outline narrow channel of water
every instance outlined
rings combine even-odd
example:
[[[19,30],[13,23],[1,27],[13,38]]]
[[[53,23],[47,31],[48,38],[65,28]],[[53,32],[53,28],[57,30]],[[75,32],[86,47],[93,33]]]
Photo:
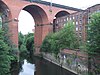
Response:
[[[35,57],[33,61],[33,63],[29,63],[25,58],[23,65],[22,63],[22,68],[19,74],[20,75],[76,75],[72,73],[54,64],[46,60],[39,58]]]

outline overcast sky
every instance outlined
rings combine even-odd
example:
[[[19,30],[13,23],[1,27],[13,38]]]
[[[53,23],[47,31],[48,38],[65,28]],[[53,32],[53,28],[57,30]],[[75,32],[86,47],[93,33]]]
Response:
[[[19,19],[18,17],[19,20],[18,25],[18,29],[19,33],[20,31],[24,34],[28,34],[26,33],[30,32],[32,33],[33,32],[32,29],[34,29],[34,20],[32,16],[26,11],[22,10],[19,15]]]
[[[44,0],[45,1],[51,2],[52,1],[54,3],[55,3],[68,6],[77,8],[81,9],[85,9],[91,6],[98,4],[100,4],[100,0]],[[19,31],[20,31],[24,34],[27,34],[28,32],[32,32],[32,29],[34,29],[34,20],[31,15],[27,12],[25,11],[21,11],[18,19],[19,19],[18,27]]]
[[[85,9],[96,4],[100,4],[100,0],[44,0],[42,1],[46,1],[51,2],[52,1],[52,3],[55,3],[64,5],[77,8],[84,9]]]

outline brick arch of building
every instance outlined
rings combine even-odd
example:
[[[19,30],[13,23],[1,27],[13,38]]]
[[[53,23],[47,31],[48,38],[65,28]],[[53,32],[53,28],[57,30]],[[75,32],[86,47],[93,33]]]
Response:
[[[5,0],[3,1],[8,8],[9,9],[7,9],[9,13],[10,13],[8,19],[9,17],[9,20],[17,19],[21,10],[25,10],[29,12],[33,17],[35,21],[36,26],[35,27],[35,37],[34,42],[35,40],[35,45],[37,52],[39,52],[39,48],[42,43],[43,40],[48,33],[53,31],[53,25],[50,24],[53,23],[54,18],[57,14],[59,12],[65,11],[70,14],[78,11],[67,9],[65,9],[51,6],[53,7],[51,8],[50,6],[42,4],[31,2],[33,3],[27,2],[29,1],[17,0]],[[13,43],[18,47],[18,21],[16,22],[15,20],[11,22],[9,22],[9,29],[11,34],[12,34],[11,38]],[[53,11],[50,11],[51,10]]]

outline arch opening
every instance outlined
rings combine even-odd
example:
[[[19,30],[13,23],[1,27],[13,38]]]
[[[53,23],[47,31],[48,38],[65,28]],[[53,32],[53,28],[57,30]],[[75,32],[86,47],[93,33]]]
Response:
[[[2,25],[7,24],[8,24],[8,22],[10,14],[10,10],[9,9],[4,2],[0,1],[0,21],[1,27],[5,27]]]
[[[48,19],[46,14],[44,10],[40,7],[36,5],[28,5],[30,6],[26,6],[26,7],[22,9],[30,13],[34,19],[36,25],[41,24],[46,24],[47,21],[48,23]]]
[[[33,29],[34,31],[34,24],[35,26],[34,19],[29,12],[25,11],[26,10],[21,10],[21,11],[18,18],[19,22],[18,23],[18,32],[24,34],[22,35],[27,35],[29,33],[34,33]]]
[[[23,8],[22,10],[26,11],[31,14],[32,18],[33,18],[34,22],[33,26],[35,27],[33,28],[33,31],[34,31],[34,45],[35,45],[35,48],[39,48],[41,46],[43,39],[45,38],[46,35],[48,34],[44,34],[44,29],[46,24],[48,24],[49,21],[48,21],[48,18],[46,12],[42,8],[36,5],[29,5]],[[39,49],[37,50],[35,49],[37,52],[39,52]],[[27,16],[26,17],[27,18]],[[29,19],[27,21],[29,20]],[[35,25],[35,26],[34,26]],[[45,36],[44,35],[45,35]]]
[[[58,30],[62,28],[62,25],[58,24],[60,25],[57,24],[57,19],[58,19],[65,16],[70,15],[68,14],[71,14],[66,11],[61,11],[57,13],[54,18],[53,23],[53,32],[60,31]]]
[[[69,15],[69,13],[65,11],[61,11],[59,12],[54,16],[57,18]]]

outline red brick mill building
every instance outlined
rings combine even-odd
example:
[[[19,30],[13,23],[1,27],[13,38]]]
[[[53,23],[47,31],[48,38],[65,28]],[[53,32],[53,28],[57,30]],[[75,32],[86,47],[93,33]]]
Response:
[[[81,12],[76,12],[72,14],[57,18],[56,20],[55,18],[54,30],[55,32],[62,28],[63,28],[64,25],[69,21],[73,22],[73,23],[76,27],[76,32],[79,38],[79,41],[83,40],[81,41],[85,42],[87,34],[86,33],[87,26],[90,20],[90,15],[93,13],[100,12],[100,4],[97,4],[93,6],[88,8],[85,10],[79,11]]]
[[[90,22],[90,15],[97,12],[100,12],[100,4],[96,4],[96,5],[90,7],[85,10],[83,10],[79,12],[74,13],[72,14],[57,18],[58,19],[55,19],[54,27],[54,31],[56,32],[62,28],[63,28],[65,24],[69,21],[73,22],[73,23],[76,27],[75,31],[76,29],[76,33],[78,36],[78,40],[84,43],[85,41],[86,43],[87,33],[86,32],[88,23]],[[85,52],[85,55],[82,54],[84,53],[80,54],[84,56],[77,55],[79,56],[77,57],[81,57],[85,59],[85,60],[80,59],[83,63],[86,62],[90,61],[91,63],[90,65],[89,63],[84,66],[88,65],[88,71],[95,75],[99,75],[100,73],[99,74],[100,70],[99,72],[96,72],[97,68],[98,67],[100,67],[100,55],[92,57],[92,59],[88,60],[88,56]],[[62,51],[63,53],[68,55],[73,53],[73,49],[71,53],[71,50],[68,50],[66,49]],[[78,53],[80,52],[78,52],[76,50],[75,54],[76,52]],[[86,59],[85,56],[87,56],[87,57]],[[99,70],[100,68],[98,68]]]

